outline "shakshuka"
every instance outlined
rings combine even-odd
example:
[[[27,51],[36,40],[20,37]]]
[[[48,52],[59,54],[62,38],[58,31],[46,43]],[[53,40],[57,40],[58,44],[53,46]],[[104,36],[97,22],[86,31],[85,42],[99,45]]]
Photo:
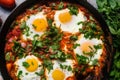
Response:
[[[28,9],[23,13],[17,17],[15,21],[13,22],[9,31],[6,37],[5,53],[6,65],[8,71],[13,80],[77,80],[81,76],[80,80],[90,80],[86,78],[88,78],[90,74],[97,76],[95,78],[99,77],[101,71],[104,66],[105,59],[107,54],[105,45],[104,40],[104,35],[99,23],[92,15],[88,10],[81,6],[80,5],[72,4],[65,2],[57,2],[53,3],[53,2],[47,5],[43,5],[37,4]],[[98,79],[92,79],[95,80],[100,80]]]

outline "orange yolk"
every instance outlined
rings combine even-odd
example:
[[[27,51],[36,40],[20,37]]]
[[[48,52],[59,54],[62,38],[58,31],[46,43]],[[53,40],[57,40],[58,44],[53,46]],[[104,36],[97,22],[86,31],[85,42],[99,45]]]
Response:
[[[86,42],[82,43],[82,45],[80,47],[82,51],[88,53],[86,52],[91,52],[93,50],[90,48],[93,48],[93,44],[89,42]]]
[[[36,59],[32,58],[31,59],[27,59],[26,61],[29,65],[29,67],[25,69],[27,69],[27,71],[31,72],[35,72],[33,71],[37,70],[38,66],[38,61]]]
[[[71,16],[69,12],[63,12],[65,13],[60,13],[59,15],[59,19],[62,23],[66,23],[70,21],[72,17]]]
[[[65,74],[61,71],[57,69],[52,72],[52,76],[54,80],[64,80],[65,76]]]
[[[46,20],[42,18],[40,19],[36,19],[34,20],[32,26],[33,24],[34,29],[38,32],[42,32],[46,30],[48,25]]]

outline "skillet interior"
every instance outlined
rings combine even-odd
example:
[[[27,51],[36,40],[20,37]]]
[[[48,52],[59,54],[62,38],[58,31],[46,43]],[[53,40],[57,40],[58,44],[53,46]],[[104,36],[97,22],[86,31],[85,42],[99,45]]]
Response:
[[[39,2],[41,5],[44,4],[45,4],[49,1],[52,2],[59,1],[57,0],[28,0],[26,1],[16,8],[10,15],[7,19],[3,26],[0,28],[0,68],[2,75],[4,79],[5,80],[9,80],[11,79],[9,75],[5,66],[6,65],[5,63],[4,52],[5,40],[5,36],[6,36],[11,24],[15,19],[18,15],[25,11],[26,9],[35,4]],[[110,67],[111,58],[111,54],[113,50],[112,47],[112,43],[111,39],[112,41],[111,36],[109,30],[105,22],[101,16],[95,8],[90,5],[90,4],[83,0],[75,0],[77,1],[73,0],[63,0],[64,1],[70,2],[71,3],[75,3],[80,5],[84,7],[89,10],[92,14],[100,24],[103,31],[105,35],[106,45],[107,43],[106,47],[108,51],[108,58],[106,62],[107,63],[103,71],[104,71],[103,73],[107,76],[106,73],[109,72],[109,68],[107,67]],[[104,80],[105,80],[108,78],[106,77],[104,77]],[[91,80],[93,79],[88,79]],[[60,0],[58,0],[60,1],[62,1]],[[88,80],[87,78],[86,80]]]

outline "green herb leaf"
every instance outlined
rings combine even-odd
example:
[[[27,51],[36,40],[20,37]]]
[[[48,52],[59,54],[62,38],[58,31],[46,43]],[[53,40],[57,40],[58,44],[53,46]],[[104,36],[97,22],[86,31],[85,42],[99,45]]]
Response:
[[[69,65],[67,70],[69,71],[72,71],[72,67],[70,66]]]
[[[20,29],[25,29],[26,25],[26,24],[25,20],[24,23],[23,21],[20,27]]]
[[[41,69],[39,73],[37,72],[34,73],[39,76],[40,76],[44,75],[44,71],[45,73],[44,69]]]
[[[120,78],[120,74],[119,70],[120,70],[119,66],[120,62],[119,64],[120,54],[120,50],[119,48],[120,44],[119,40],[120,42],[120,0],[96,0],[98,7],[99,12],[101,13],[107,24],[108,25],[113,38],[113,45],[115,50],[116,48],[116,52],[114,52],[113,66],[112,64],[111,69],[109,80],[119,80]]]
[[[64,8],[64,3],[62,2],[61,1],[59,5],[58,6],[59,11],[60,10]]]
[[[97,50],[102,48],[102,45],[100,44],[96,45],[94,45],[94,48]]]
[[[47,68],[48,70],[49,71],[53,69],[53,64],[51,60],[47,59],[46,58],[43,62],[43,66]]]
[[[52,26],[52,24],[53,20],[51,19],[46,20],[48,21],[48,25],[51,26]]]
[[[70,37],[70,40],[74,41],[78,40],[78,36],[74,35]]]
[[[5,56],[6,61],[10,61],[10,52],[7,52]]]
[[[77,23],[79,25],[84,23],[85,22],[81,21]]]
[[[83,64],[87,64],[89,62],[89,58],[82,55],[78,55],[77,53],[77,58],[79,65]]]
[[[74,49],[78,47],[79,46],[81,45],[79,44],[77,44],[77,43],[73,45],[73,47]]]
[[[78,13],[78,8],[75,6],[69,5],[68,8],[70,11],[69,11],[71,15],[77,15]]]
[[[51,50],[55,50],[54,51],[59,49],[61,47],[59,45],[54,43],[54,44],[49,47],[53,49]]]
[[[92,62],[93,67],[94,66],[98,65],[98,59],[94,59]]]
[[[43,43],[41,41],[37,41],[36,44],[36,46],[42,48],[43,47]]]
[[[23,72],[21,70],[19,71],[17,76],[18,76],[19,79],[20,77],[21,76]]]
[[[22,48],[20,43],[16,41],[14,41],[13,52],[15,52],[19,58],[22,58],[24,56],[25,50],[26,49]]]
[[[25,21],[23,21],[20,27],[21,31],[22,29],[23,34],[26,34],[24,35],[29,36],[30,35],[29,30],[30,28],[27,26]]]
[[[51,26],[48,32],[47,33],[49,37],[53,37],[57,36],[58,32],[59,32],[57,28],[55,26]]]
[[[29,63],[25,62],[23,62],[22,65],[26,68],[28,68],[30,66]]]
[[[60,68],[65,69],[67,68],[67,65],[64,65],[60,64]]]
[[[103,30],[102,32],[101,28],[97,28],[96,22],[92,20],[91,21],[79,22],[83,25],[82,29],[79,29],[79,32],[85,35],[84,36],[84,37],[90,39],[94,38],[98,38],[99,40],[100,36],[104,35],[103,34]]]
[[[28,75],[28,73],[25,73],[25,75]]]
[[[117,6],[117,4],[115,0],[109,0],[110,7],[113,9]]]
[[[60,64],[60,68],[70,71],[72,71],[72,67],[69,65],[64,65]]]
[[[43,76],[41,80],[46,80],[45,76],[44,78]]]
[[[71,54],[66,54],[63,52],[58,50],[57,52],[56,50],[56,54],[50,55],[50,58],[53,59],[57,59],[64,62],[65,61],[67,60],[65,59],[71,59],[72,58]]]
[[[15,56],[12,55],[11,58],[12,62],[13,61],[15,60]]]

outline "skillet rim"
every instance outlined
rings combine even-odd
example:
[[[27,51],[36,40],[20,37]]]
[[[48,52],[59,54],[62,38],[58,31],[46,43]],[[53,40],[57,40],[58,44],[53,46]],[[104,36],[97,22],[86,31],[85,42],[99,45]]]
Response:
[[[42,3],[46,3],[45,2],[44,0],[27,0],[21,4],[16,8],[13,10],[4,23],[0,28],[0,45],[3,47],[0,47],[0,54],[3,54],[1,55],[0,56],[0,64],[4,64],[2,65],[0,65],[0,70],[3,77],[3,79],[8,80],[12,80],[7,71],[5,64],[6,63],[5,59],[4,55],[5,57],[4,53],[5,41],[5,36],[6,36],[8,31],[10,27],[7,27],[12,24],[12,23],[15,19],[15,18],[26,10],[26,9],[35,4],[38,2]],[[102,17],[100,13],[90,4],[86,1],[84,0],[64,0],[62,1],[67,1],[71,3],[73,2],[77,4],[82,6],[89,11],[100,24],[103,31],[105,35],[105,37],[107,41],[108,42],[106,42],[108,46],[107,46],[110,51],[109,50],[110,55],[108,56],[112,57],[113,48],[112,44],[112,39],[111,34],[105,21]],[[56,0],[47,0],[50,1],[58,1]],[[107,79],[108,75],[107,76],[105,79]],[[62,0],[58,0],[60,1]],[[109,40],[110,38],[111,40]],[[111,63],[111,60],[110,61]]]

